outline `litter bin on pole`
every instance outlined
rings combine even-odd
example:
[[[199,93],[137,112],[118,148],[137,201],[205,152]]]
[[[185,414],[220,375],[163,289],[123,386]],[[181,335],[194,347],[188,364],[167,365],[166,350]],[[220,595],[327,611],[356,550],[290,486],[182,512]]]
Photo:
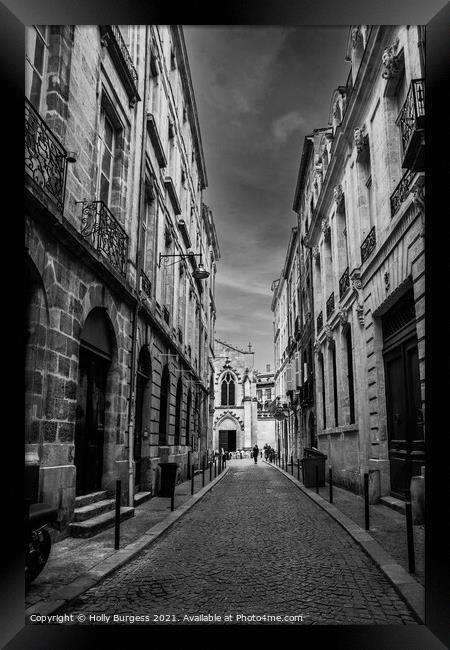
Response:
[[[161,478],[160,485],[159,496],[164,497],[171,497],[174,490],[178,465],[179,464],[173,462],[158,463],[161,468]]]
[[[315,448],[304,448],[304,456],[301,460],[302,464],[303,480],[304,487],[316,487],[316,466],[318,469],[318,481],[319,487],[325,487],[325,461],[327,456]]]

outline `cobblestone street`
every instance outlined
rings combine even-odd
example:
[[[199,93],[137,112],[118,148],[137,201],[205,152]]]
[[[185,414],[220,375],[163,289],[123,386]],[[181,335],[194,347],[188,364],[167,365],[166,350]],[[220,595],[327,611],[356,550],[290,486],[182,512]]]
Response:
[[[297,620],[278,620],[283,624],[407,624],[416,622],[407,606],[381,572],[342,528],[280,473],[268,465],[243,460],[231,462],[228,474],[189,512],[152,546],[58,613],[84,615],[86,624],[113,622],[104,616],[123,615],[145,615],[151,618],[141,622],[168,624],[200,622],[189,617],[214,615],[222,617],[220,623],[253,623],[238,616],[297,617]],[[97,615],[97,621],[90,619],[89,615]]]

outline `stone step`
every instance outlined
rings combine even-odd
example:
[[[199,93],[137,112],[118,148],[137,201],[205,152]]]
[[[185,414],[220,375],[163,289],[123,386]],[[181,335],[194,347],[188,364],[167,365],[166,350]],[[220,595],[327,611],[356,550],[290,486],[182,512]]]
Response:
[[[69,525],[69,533],[71,537],[82,538],[89,538],[106,529],[114,525],[115,521],[115,511],[113,510],[81,522],[74,522]],[[120,514],[120,521],[123,521],[134,516],[134,507],[121,507]]]
[[[107,498],[107,491],[98,491],[92,493],[75,497],[75,509],[80,508],[92,503],[103,500]]]
[[[406,510],[405,506],[405,502],[399,499],[389,496],[385,496],[380,498],[379,503],[392,509],[404,515]]]
[[[134,494],[134,506],[136,507],[149,500],[151,500],[150,499],[152,495],[150,491],[141,491]]]
[[[81,522],[111,510],[115,508],[115,499],[104,499],[106,500],[96,501],[87,505],[74,509],[74,513],[73,522]]]

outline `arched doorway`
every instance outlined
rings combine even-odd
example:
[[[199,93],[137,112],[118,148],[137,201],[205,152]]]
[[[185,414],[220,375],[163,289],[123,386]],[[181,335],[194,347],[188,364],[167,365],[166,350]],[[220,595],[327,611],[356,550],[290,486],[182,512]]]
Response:
[[[103,471],[103,456],[105,413],[105,401],[107,378],[112,358],[113,345],[109,325],[105,311],[101,308],[95,308],[89,314],[83,327],[80,338],[79,375],[75,437],[76,494],[81,495],[100,490]]]
[[[181,431],[181,422],[182,400],[182,396],[183,388],[181,378],[178,381],[176,393],[176,399],[175,422],[175,430],[174,445],[180,445]]]
[[[190,428],[191,420],[191,411],[192,393],[191,389],[189,389],[187,397],[186,421],[185,432],[185,442],[186,446],[190,446],[190,434],[191,426]]]
[[[163,371],[161,379],[160,400],[159,434],[159,445],[163,446],[167,445],[168,435],[168,413],[170,389],[170,374],[168,365],[165,365]]]
[[[235,452],[240,448],[241,428],[240,424],[233,418],[228,416],[224,418],[217,423],[217,430],[218,434],[217,441],[219,452],[222,448],[226,452]]]
[[[143,432],[149,429],[150,422],[151,394],[151,361],[147,346],[144,346],[139,355],[137,371],[136,388],[135,417],[134,452],[135,472],[135,488],[137,492],[140,489],[142,480],[142,448]]]

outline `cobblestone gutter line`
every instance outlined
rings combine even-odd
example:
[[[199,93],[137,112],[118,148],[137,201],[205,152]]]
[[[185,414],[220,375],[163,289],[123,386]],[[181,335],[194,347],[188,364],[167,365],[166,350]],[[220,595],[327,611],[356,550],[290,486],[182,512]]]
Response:
[[[158,539],[177,521],[199,501],[227,474],[230,467],[226,466],[218,476],[192,496],[188,501],[176,508],[163,520],[151,528],[135,541],[116,551],[106,559],[101,561],[87,572],[81,575],[69,584],[55,591],[52,600],[40,601],[25,610],[25,616],[30,616],[31,614],[48,615],[52,614],[79,596],[128,562]]]
[[[368,532],[355,523],[335,506],[327,501],[322,497],[304,487],[299,481],[290,474],[279,467],[263,460],[267,464],[283,474],[306,495],[339,523],[360,546],[390,581],[396,590],[406,602],[419,622],[425,624],[425,589],[388,554],[382,547]]]

